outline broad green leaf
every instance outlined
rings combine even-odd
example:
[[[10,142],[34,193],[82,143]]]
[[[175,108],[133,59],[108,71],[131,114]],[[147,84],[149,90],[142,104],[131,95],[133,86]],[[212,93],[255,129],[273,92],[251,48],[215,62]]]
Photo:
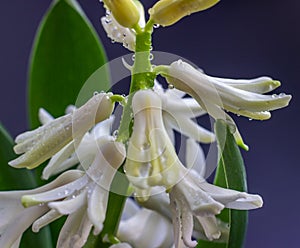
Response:
[[[106,62],[106,57],[101,43],[93,28],[80,7],[75,0],[55,0],[45,15],[37,32],[31,56],[31,62],[29,76],[29,115],[30,125],[33,129],[39,125],[38,116],[38,109],[42,107],[55,116],[63,115],[66,107],[71,104],[74,104],[81,88],[89,77],[94,72]],[[98,84],[94,84],[94,91],[109,90],[109,85],[108,74],[106,70],[98,80]]]
[[[13,151],[13,141],[8,133],[0,123],[0,190],[19,190],[30,189],[36,187],[36,183],[32,172],[25,169],[16,169],[9,166],[8,162],[16,157]],[[37,234],[33,233],[31,230],[27,230],[23,236],[20,247],[24,248],[31,247],[40,247],[51,248],[52,246],[50,230],[49,228],[44,228]]]
[[[215,124],[215,131],[217,138],[219,154],[219,162],[215,177],[214,184],[224,188],[228,188],[240,191],[247,191],[246,173],[242,156],[229,127],[223,120],[217,120]],[[229,223],[230,227],[228,243],[220,243],[204,241],[200,241],[198,247],[205,248],[243,248],[246,233],[248,218],[248,211],[224,209],[218,217],[223,221]]]
[[[31,128],[35,128],[40,125],[38,118],[38,109],[42,107],[56,117],[63,115],[67,106],[71,104],[75,104],[80,91],[89,77],[99,68],[106,63],[106,56],[100,40],[81,8],[75,0],[55,0],[45,15],[38,29],[32,51],[29,75],[29,104],[28,108],[30,124]],[[93,76],[94,85],[89,85],[88,91],[91,97],[93,92],[102,90],[106,91],[110,88],[108,70],[105,69]],[[58,234],[64,221],[58,220],[51,225],[53,240],[57,240]],[[42,165],[36,171],[38,181],[40,177]],[[40,180],[38,184],[42,184]]]

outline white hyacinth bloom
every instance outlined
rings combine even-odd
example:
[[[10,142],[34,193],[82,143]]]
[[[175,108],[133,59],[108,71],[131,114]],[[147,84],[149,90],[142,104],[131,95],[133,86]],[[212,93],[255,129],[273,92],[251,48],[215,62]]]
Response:
[[[21,168],[25,167],[31,169],[36,167],[51,157],[73,140],[79,142],[88,130],[92,128],[95,124],[108,118],[111,114],[115,105],[110,99],[111,93],[101,93],[94,96],[85,104],[71,113],[50,121],[44,125],[34,130],[23,133],[17,136],[15,140],[16,144],[14,150],[16,154],[24,154],[16,159],[9,162],[9,165],[17,168]]]
[[[139,208],[135,202],[132,199],[128,198],[126,202],[121,222],[120,223],[118,231],[117,236],[122,242],[126,242],[135,247],[151,248],[155,247],[160,248],[170,247],[173,243],[173,238],[172,225],[171,221],[167,218],[154,211],[149,210],[144,208]]]
[[[125,158],[125,147],[122,143],[111,141],[105,143],[99,145],[99,150],[93,162],[86,172],[79,170],[70,170],[64,173],[52,182],[42,187],[32,190],[27,191],[5,192],[0,192],[0,213],[3,221],[0,225],[1,234],[0,241],[0,246],[4,248],[6,244],[12,244],[17,241],[24,231],[33,223],[32,228],[34,232],[37,232],[43,227],[63,215],[69,215],[60,233],[57,245],[57,247],[82,247],[87,239],[92,227],[94,226],[94,234],[96,235],[100,233],[103,227],[103,223],[105,218],[110,186],[116,172],[121,165]],[[25,219],[21,226],[18,222],[21,218]],[[15,232],[17,226],[19,232]]]
[[[197,122],[192,120],[196,118],[206,114],[206,113],[193,98],[183,98],[186,93],[177,89],[168,89],[164,90],[160,84],[156,80],[155,82],[154,91],[161,97],[163,113],[164,124],[169,135],[169,136],[174,144],[174,134],[173,129],[183,134],[188,137],[195,139],[199,142],[206,143],[210,143],[215,141],[215,135],[211,132],[204,128],[198,125]]]
[[[149,196],[151,187],[160,185],[169,188],[179,181],[179,175],[177,169],[174,165],[178,159],[172,143],[165,129],[162,116],[162,105],[161,100],[157,93],[156,93],[151,90],[139,90],[133,97],[132,102],[132,106],[134,117],[134,123],[132,135],[129,141],[125,166],[126,175],[131,183],[136,187],[136,192],[140,198],[141,196],[146,200]]]
[[[98,146],[101,144],[114,139],[111,135],[111,130],[112,124],[114,120],[113,114],[110,118],[100,122],[89,132],[86,133],[78,144],[74,144],[74,141],[71,142],[63,148],[52,157],[47,165],[43,171],[42,178],[47,180],[51,176],[55,175],[68,169],[76,165],[80,164],[80,166],[84,168],[88,168],[93,161],[97,153]],[[48,112],[43,109],[40,109],[39,114],[39,118],[43,126],[53,118]],[[77,107],[73,106],[69,106],[66,111],[67,114],[75,111]]]
[[[174,62],[168,67],[166,67],[164,72],[168,82],[178,89],[188,93],[190,95],[212,116],[216,119],[224,119],[224,113],[222,109],[229,111],[238,115],[242,115],[254,119],[264,120],[270,118],[270,111],[281,108],[286,107],[292,97],[283,93],[280,94],[266,95],[261,94],[272,90],[280,85],[279,81],[275,81],[268,77],[264,77],[248,80],[240,80],[216,78],[208,76],[187,63],[179,60]]]
[[[113,42],[117,42],[122,43],[124,47],[131,51],[135,51],[136,35],[136,33],[134,29],[129,28],[125,27],[120,24],[119,24],[110,11],[106,11],[106,16],[101,18],[101,23],[107,35],[112,41]],[[142,29],[145,25],[145,15],[143,6],[140,2],[136,1],[135,2],[140,15],[140,18],[138,24]]]
[[[101,18],[101,22],[104,29],[107,34],[107,35],[112,41],[113,42],[118,42],[123,44],[123,46],[131,51],[135,51],[135,42],[136,38],[134,30],[121,26],[109,12],[106,16]]]
[[[224,208],[247,210],[254,209],[262,207],[263,202],[260,196],[223,188],[207,183],[204,178],[205,168],[205,161],[201,160],[202,155],[201,155],[193,161],[187,161],[190,166],[198,166],[197,170],[190,168],[185,168],[182,164],[178,164],[183,179],[170,190],[170,200],[173,213],[173,222],[175,234],[175,247],[182,247],[183,244],[188,247],[195,247],[198,243],[192,240],[193,233],[194,219],[201,225],[205,235],[208,240],[214,240],[219,239],[222,233],[224,233],[224,225],[214,216],[221,212]],[[189,140],[187,149],[194,151],[198,149],[198,154],[202,154],[199,147],[193,140]]]

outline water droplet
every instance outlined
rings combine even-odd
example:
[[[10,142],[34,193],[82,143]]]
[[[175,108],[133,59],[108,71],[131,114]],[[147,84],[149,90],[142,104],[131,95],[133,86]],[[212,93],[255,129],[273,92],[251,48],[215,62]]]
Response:
[[[127,35],[126,33],[123,33],[123,34],[124,39]]]
[[[116,41],[113,39],[111,39],[111,43],[115,43]]]
[[[252,121],[254,119],[250,118],[249,117],[249,121]]]
[[[145,150],[149,149],[151,145],[149,144],[151,143],[144,143],[141,148],[141,150]]]
[[[151,53],[150,52],[149,59],[151,62],[154,58],[154,55]]]
[[[285,97],[287,95],[284,93],[280,93],[279,96],[279,98]]]
[[[66,189],[64,191],[64,195],[68,195],[70,192],[70,190]]]
[[[169,89],[174,89],[175,88],[174,85],[170,84],[168,86]]]
[[[275,93],[274,95],[273,93],[272,98],[277,98],[278,97]]]
[[[108,24],[109,24],[113,21],[109,18],[107,16],[105,19],[105,23]]]
[[[158,24],[154,24],[153,27],[155,28],[159,28],[161,26]]]
[[[45,204],[46,203],[41,203],[37,205],[41,207],[44,206]]]
[[[131,58],[133,62],[134,60],[135,62],[135,54],[133,54]]]
[[[92,94],[95,96],[99,94],[99,93],[100,92],[96,91]]]
[[[154,50],[153,49],[152,45],[151,47],[150,45],[150,51]]]
[[[118,135],[118,130],[115,130],[112,135],[113,135],[113,136],[115,139]]]

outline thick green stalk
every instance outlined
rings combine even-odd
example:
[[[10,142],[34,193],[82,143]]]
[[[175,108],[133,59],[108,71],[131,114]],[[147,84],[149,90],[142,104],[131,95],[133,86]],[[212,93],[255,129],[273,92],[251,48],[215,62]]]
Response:
[[[127,101],[128,102],[122,106],[124,107],[121,121],[118,133],[117,141],[127,144],[132,132],[133,123],[132,102],[132,98],[135,92],[139,90],[152,88],[154,85],[155,74],[152,70],[151,57],[152,57],[151,53],[152,47],[151,37],[153,30],[153,23],[149,21],[143,30],[140,29],[136,29],[136,49],[134,55],[134,64],[132,70],[131,82],[129,95]],[[127,197],[127,190],[129,183],[125,176],[121,178],[119,173],[114,179],[113,184],[123,189],[123,195],[110,192],[106,216],[102,233],[97,237],[90,236],[86,246],[84,247],[108,247],[113,243],[118,242],[115,239],[124,204]],[[122,166],[119,171],[121,173],[123,169]],[[105,242],[102,240],[105,239]]]

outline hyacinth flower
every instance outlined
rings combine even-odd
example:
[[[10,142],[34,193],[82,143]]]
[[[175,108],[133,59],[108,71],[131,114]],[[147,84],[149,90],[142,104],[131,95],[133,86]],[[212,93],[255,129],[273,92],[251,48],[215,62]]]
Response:
[[[42,177],[43,179],[48,180],[50,176],[52,176],[71,168],[76,165],[78,165],[82,168],[88,168],[93,161],[96,155],[98,150],[98,146],[103,143],[114,140],[114,138],[111,134],[111,129],[114,119],[113,114],[110,118],[100,122],[93,127],[90,132],[85,133],[82,139],[78,143],[74,144],[74,141],[71,142],[54,155],[43,170]],[[39,109],[39,116],[40,122],[44,125],[55,119],[44,109]],[[68,106],[66,110],[66,114],[70,114],[77,110],[75,106]]]
[[[136,36],[136,32],[134,28],[142,28],[146,25],[143,5],[138,1],[122,1],[114,3],[123,7],[124,11],[130,11],[122,15],[118,14],[117,15],[118,11],[113,11],[121,8],[117,6],[113,6],[113,2],[112,4],[110,0],[105,2],[106,12],[106,16],[101,18],[101,23],[108,37],[114,42],[122,43],[124,47],[131,51],[135,51]],[[125,3],[131,6],[124,6]]]
[[[258,208],[262,206],[262,200],[260,196],[217,187],[206,182],[203,174],[206,169],[200,168],[200,175],[183,166],[177,156],[171,141],[169,139],[163,124],[161,104],[159,97],[151,90],[138,91],[133,98],[133,108],[135,124],[128,148],[127,159],[125,164],[126,174],[131,183],[136,187],[136,195],[140,201],[147,201],[150,196],[151,189],[156,186],[162,186],[170,192],[170,201],[173,212],[173,221],[175,233],[175,244],[177,248],[182,241],[188,247],[195,247],[197,242],[191,240],[193,229],[193,216],[197,218],[204,230],[206,237],[211,240],[220,238],[221,232],[218,227],[218,223],[215,215],[219,214],[225,208],[242,209],[246,210]],[[195,144],[190,144],[187,150],[192,150],[196,155],[200,152],[195,149]],[[196,164],[204,166],[200,156]]]
[[[274,80],[268,77],[263,77],[247,80],[240,80],[216,78],[208,76],[182,60],[174,61],[170,66],[163,66],[159,69],[162,69],[161,73],[167,78],[169,84],[170,84],[176,88],[185,92],[192,96],[201,106],[205,110],[216,119],[224,119],[224,109],[233,113],[254,119],[261,120],[269,119],[271,116],[270,111],[282,108],[287,106],[292,96],[283,93],[270,95],[263,95],[263,93],[267,93],[280,86],[280,82]]]
[[[174,61],[170,66],[159,66],[155,69],[164,76],[171,87],[181,90],[193,97],[206,112],[215,119],[222,119],[227,121],[235,130],[235,137],[238,144],[248,151],[248,147],[244,143],[234,121],[224,110],[253,119],[260,120],[265,120],[271,117],[270,111],[286,107],[291,99],[291,96],[284,93],[268,95],[264,95],[280,86],[280,82],[266,76],[253,79],[227,79],[208,76],[182,60]]]
[[[215,242],[231,243],[232,224],[221,221],[217,216],[225,209],[251,210],[262,207],[263,201],[259,195],[243,192],[230,189],[236,187],[229,183],[224,189],[210,183],[205,180],[205,156],[197,142],[209,144],[220,138],[220,133],[207,130],[197,124],[196,118],[205,115],[210,116],[216,120],[226,120],[224,127],[231,126],[229,138],[232,143],[225,141],[227,154],[218,146],[218,155],[225,157],[234,154],[237,159],[239,154],[231,134],[234,132],[237,144],[245,146],[233,120],[226,111],[249,118],[263,120],[270,118],[270,112],[288,105],[291,96],[283,94],[264,95],[279,86],[279,82],[267,77],[245,80],[226,79],[208,76],[196,68],[181,60],[165,65],[159,61],[152,64],[152,34],[155,27],[173,25],[186,16],[207,9],[216,4],[218,0],[159,0],[148,10],[149,20],[145,20],[144,9],[140,1],[132,0],[102,0],[107,14],[101,21],[107,36],[114,42],[119,42],[133,53],[134,64],[130,67],[131,79],[128,96],[113,95],[112,93],[102,93],[94,95],[86,104],[78,108],[68,107],[65,115],[56,119],[43,109],[38,112],[42,126],[32,131],[26,132],[16,137],[14,150],[20,157],[9,162],[12,167],[32,169],[50,159],[42,174],[43,180],[58,175],[52,182],[32,190],[21,190],[9,192],[0,192],[0,240],[0,247],[18,247],[24,231],[32,225],[32,230],[36,232],[53,221],[64,215],[68,217],[60,232],[56,247],[103,247],[109,246],[113,248],[148,247],[195,247],[199,239]],[[174,130],[186,136],[186,161],[180,161],[175,146]],[[118,130],[111,136],[111,125],[114,120],[114,104],[117,100],[123,108]],[[155,81],[158,75],[165,77],[169,85],[169,89],[164,89]],[[234,171],[244,166],[241,162],[226,164],[226,169]],[[224,181],[235,180],[232,175],[215,174]],[[238,180],[246,185],[246,177],[236,174]],[[115,186],[122,189],[122,195],[117,195],[114,190]],[[54,1],[70,5],[76,1]],[[140,207],[130,199],[132,193]],[[235,219],[239,225],[244,226],[243,220]],[[88,235],[97,235],[91,243]],[[81,13],[78,22],[85,17]],[[78,11],[78,6],[71,11]],[[92,32],[91,38],[96,39]],[[219,162],[218,169],[223,165]],[[71,168],[77,165],[77,170]]]
[[[114,104],[110,98],[111,94],[103,93],[95,95],[85,104],[73,112],[48,122],[44,125],[34,130],[23,133],[17,136],[15,140],[16,144],[14,150],[16,154],[24,154],[14,160],[9,162],[10,165],[17,168],[21,168],[25,167],[29,169],[33,169],[51,157],[73,140],[80,141],[86,132],[97,123],[109,118],[114,108]]]
[[[2,221],[0,225],[1,234],[0,239],[0,243],[1,247],[9,247],[18,242],[24,231],[32,224],[33,231],[37,232],[44,226],[64,215],[69,215],[60,233],[57,245],[57,247],[82,247],[86,241],[93,226],[94,228],[93,234],[98,235],[102,229],[106,211],[110,185],[117,170],[122,163],[125,157],[125,148],[122,143],[109,141],[99,146],[99,150],[91,166],[85,172],[80,170],[69,170],[50,183],[37,189],[24,191],[0,192],[0,213]]]

